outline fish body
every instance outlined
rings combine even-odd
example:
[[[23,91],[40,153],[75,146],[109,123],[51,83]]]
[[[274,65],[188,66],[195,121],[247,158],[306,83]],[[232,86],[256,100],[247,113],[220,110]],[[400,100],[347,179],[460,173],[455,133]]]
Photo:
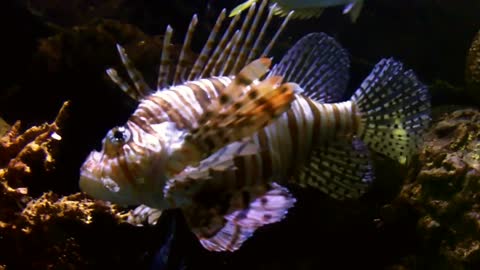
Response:
[[[290,183],[317,189],[336,199],[357,198],[365,192],[373,179],[373,169],[368,151],[376,151],[402,163],[407,163],[416,152],[423,131],[429,123],[429,100],[428,91],[412,72],[393,59],[382,59],[349,100],[341,101],[348,82],[349,59],[346,52],[334,39],[322,33],[312,33],[299,40],[285,55],[282,60],[270,69],[270,60],[262,57],[250,62],[246,52],[256,51],[237,44],[240,34],[234,34],[223,50],[238,53],[227,53],[209,73],[208,61],[196,68],[190,68],[191,79],[182,79],[187,70],[177,65],[172,85],[159,87],[155,93],[145,93],[141,77],[134,69],[123,50],[119,49],[123,61],[136,85],[135,92],[110,69],[109,75],[123,90],[139,100],[139,106],[124,126],[113,128],[105,137],[101,152],[92,151],[81,168],[80,188],[93,197],[123,204],[141,204],[158,209],[181,208],[190,227],[205,248],[214,251],[235,251],[260,227],[282,220],[297,201],[283,184]],[[159,85],[168,81],[165,70],[160,64]],[[267,6],[264,0],[258,10]],[[253,14],[254,4],[247,15]]]
[[[171,39],[174,31],[169,25],[166,29],[157,83],[157,90],[153,91],[133,65],[122,47],[117,44],[117,49],[133,85],[123,80],[113,68],[106,71],[111,80],[133,99],[139,102],[137,109],[123,126],[112,128],[102,141],[102,150],[91,152],[81,167],[80,188],[93,197],[127,205],[145,204],[161,209],[169,208],[162,195],[166,180],[190,162],[197,162],[206,153],[199,153],[198,149],[188,149],[185,137],[193,135],[189,130],[199,125],[199,119],[220,95],[220,91],[237,78],[246,78],[238,76],[244,66],[259,55],[267,55],[289,20],[287,15],[282,24],[274,29],[269,29],[274,11],[269,10],[265,21],[261,22],[260,18],[265,13],[268,1],[262,1],[257,8],[256,4],[251,6],[242,22],[238,15],[225,26],[226,10],[221,12],[201,52],[192,66],[185,66],[187,52],[198,22],[197,15],[193,16],[185,37],[183,47],[176,65],[171,65],[174,60],[170,56]],[[262,51],[261,47],[267,33],[275,33]],[[255,67],[250,66],[247,71],[258,71]],[[190,160],[175,160],[187,156]],[[265,68],[260,59],[260,69]],[[226,28],[222,34],[221,28]],[[235,28],[240,24],[239,30]],[[185,113],[186,108],[191,109]]]
[[[349,14],[352,22],[356,22],[363,6],[363,0],[276,0],[274,5],[272,6],[276,14],[283,16],[287,15],[290,11],[294,11],[292,18],[306,19],[320,16],[325,8],[342,5],[345,5],[343,12],[345,14]],[[230,16],[235,16],[251,6],[257,0],[249,0],[234,8],[230,13]]]

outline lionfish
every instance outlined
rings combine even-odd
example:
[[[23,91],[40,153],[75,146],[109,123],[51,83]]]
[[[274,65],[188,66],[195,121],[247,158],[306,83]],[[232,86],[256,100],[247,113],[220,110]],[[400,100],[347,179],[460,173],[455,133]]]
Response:
[[[270,69],[271,59],[265,57],[288,20],[287,16],[260,58],[254,59],[273,13],[271,8],[254,45],[252,40],[268,1],[263,1],[257,9],[254,3],[246,17],[241,30],[230,36],[234,22],[240,19],[235,16],[214,50],[214,39],[225,16],[225,10],[221,13],[207,42],[187,77],[181,52],[176,68],[169,68],[168,48],[172,30],[167,26],[160,67],[157,91],[150,92],[140,73],[135,70],[123,49],[119,47],[121,58],[134,84],[134,88],[123,81],[114,70],[108,70],[112,80],[141,103],[125,125],[111,129],[103,140],[102,151],[92,151],[80,169],[80,188],[92,197],[126,205],[143,205],[156,209],[181,209],[191,229],[205,248],[212,251],[236,251],[259,227],[281,221],[297,201],[285,186],[289,183],[317,189],[336,199],[358,198],[365,192],[374,178],[372,162],[369,155],[370,149],[403,163],[407,163],[416,152],[423,132],[429,122],[430,104],[428,90],[417,78],[414,73],[393,59],[383,59],[378,63],[349,100],[341,102],[349,77],[349,59],[347,53],[334,39],[323,33],[312,33],[305,36],[289,49],[280,61]],[[184,48],[189,46],[196,21],[195,16],[185,37]],[[140,209],[137,214],[141,216],[146,212]],[[242,46],[240,40],[248,33]]]
[[[363,6],[363,0],[275,0],[275,2],[272,6],[275,15],[286,16],[293,10],[294,12],[292,18],[301,19],[306,19],[318,17],[321,15],[326,7],[341,5],[345,5],[343,12],[345,14],[349,14],[351,21],[356,22]],[[230,12],[229,16],[235,16],[248,8],[258,0],[247,0],[247,1],[237,6]]]

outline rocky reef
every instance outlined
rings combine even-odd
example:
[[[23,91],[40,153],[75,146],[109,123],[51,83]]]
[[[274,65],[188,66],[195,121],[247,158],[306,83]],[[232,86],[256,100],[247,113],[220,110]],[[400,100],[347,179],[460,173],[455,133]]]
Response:
[[[129,256],[139,252],[143,256],[143,249],[133,252],[138,247],[115,241],[115,239],[130,239],[138,234],[133,226],[123,225],[126,215],[119,210],[117,206],[94,201],[79,193],[63,196],[54,192],[41,189],[42,184],[49,180],[55,169],[56,159],[62,137],[62,129],[68,118],[69,103],[65,101],[54,122],[31,127],[22,132],[20,120],[16,122],[0,139],[0,236],[0,264],[5,269],[90,269],[91,265],[100,266],[103,260],[99,253],[112,254],[102,264],[109,266],[119,263],[111,260],[115,257],[129,254]],[[99,244],[96,240],[104,239]]]
[[[466,87],[470,96],[474,99],[477,104],[480,104],[480,30],[475,36],[469,49],[466,61],[465,77]]]
[[[476,109],[461,109],[440,114],[426,136],[426,143],[420,155],[418,168],[410,174],[397,200],[398,205],[413,208],[419,217],[417,224],[417,232],[421,246],[419,250],[426,257],[418,256],[416,263],[422,269],[477,269],[480,265],[480,206],[479,202],[480,190],[480,112]]]

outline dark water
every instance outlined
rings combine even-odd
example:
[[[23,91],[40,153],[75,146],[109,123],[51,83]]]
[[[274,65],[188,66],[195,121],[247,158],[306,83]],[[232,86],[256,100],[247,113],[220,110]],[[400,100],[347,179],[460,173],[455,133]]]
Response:
[[[2,78],[0,82],[0,116],[10,124],[19,119],[27,126],[39,124],[54,118],[64,100],[71,100],[69,119],[64,131],[62,145],[65,150],[59,153],[57,169],[52,180],[33,192],[39,195],[47,189],[63,195],[77,192],[78,169],[92,148],[98,148],[108,128],[124,122],[136,106],[106,78],[104,69],[120,65],[114,46],[115,42],[131,42],[162,34],[168,23],[175,29],[173,43],[180,44],[191,17],[195,13],[199,14],[198,37],[191,46],[198,52],[221,9],[230,10],[242,1],[205,0],[179,1],[142,0],[76,1],[5,0],[0,11],[2,22]],[[235,254],[212,254],[203,250],[189,231],[181,214],[173,211],[163,216],[154,230],[158,241],[151,241],[152,249],[141,266],[150,269],[405,269],[389,267],[409,260],[411,253],[428,256],[415,235],[417,213],[401,212],[381,231],[371,221],[389,211],[382,206],[396,197],[401,187],[401,179],[407,173],[401,169],[384,171],[380,165],[379,175],[394,179],[389,184],[379,183],[359,202],[336,202],[314,192],[293,189],[299,200],[286,221],[261,229]],[[367,0],[357,23],[353,24],[341,13],[342,7],[328,9],[320,18],[304,21],[291,21],[273,53],[277,59],[299,38],[310,32],[325,32],[334,37],[349,51],[352,62],[349,94],[356,88],[378,60],[384,57],[394,57],[413,69],[421,80],[431,87],[433,106],[448,105],[463,105],[478,106],[478,100],[465,90],[465,70],[467,51],[480,26],[480,2],[463,0]],[[139,68],[153,85],[159,59],[147,50],[139,52],[138,58],[145,62]],[[108,36],[94,30],[104,23],[104,18],[122,24],[119,28],[107,24]],[[428,262],[411,269],[430,269]],[[134,30],[123,32],[123,24],[130,24]]]

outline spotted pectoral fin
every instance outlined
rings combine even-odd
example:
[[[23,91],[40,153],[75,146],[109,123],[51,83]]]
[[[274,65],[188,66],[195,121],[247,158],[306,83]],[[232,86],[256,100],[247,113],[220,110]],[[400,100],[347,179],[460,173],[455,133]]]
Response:
[[[359,198],[366,190],[373,179],[374,175],[370,157],[367,147],[358,139],[349,140],[333,142],[312,151],[311,160],[301,168],[298,177],[301,185],[317,188],[331,197],[336,199]]]
[[[295,200],[288,190],[275,184],[271,186],[263,184],[255,185],[246,185],[246,183],[266,183],[261,179],[256,179],[260,175],[244,173],[249,169],[248,160],[257,159],[261,150],[257,145],[249,140],[229,144],[204,160],[195,168],[190,167],[167,182],[164,192],[164,196],[175,207],[181,208],[191,229],[199,239],[204,247],[213,251],[232,251],[238,249],[244,241],[250,237],[254,231],[263,225],[279,221],[285,216],[289,208],[294,204]]]
[[[281,84],[282,78],[279,76],[274,76],[266,79],[260,82],[257,81],[267,72],[270,65],[270,60],[266,58],[261,58],[252,62],[243,69],[212,104],[200,118],[195,128],[192,129],[188,137],[189,142],[191,142],[201,150],[206,153],[211,153],[230,143],[250,136],[258,130],[263,127],[278,116],[289,109],[294,99],[294,89],[297,85],[288,83]]]
[[[285,187],[275,184],[273,184],[271,189],[254,200],[244,209],[237,210],[223,217],[225,222],[222,228],[217,231],[213,236],[196,233],[202,245],[207,249],[211,251],[234,251],[240,248],[245,241],[252,236],[257,229],[265,225],[281,221],[287,215],[288,211],[294,204],[296,200]]]

